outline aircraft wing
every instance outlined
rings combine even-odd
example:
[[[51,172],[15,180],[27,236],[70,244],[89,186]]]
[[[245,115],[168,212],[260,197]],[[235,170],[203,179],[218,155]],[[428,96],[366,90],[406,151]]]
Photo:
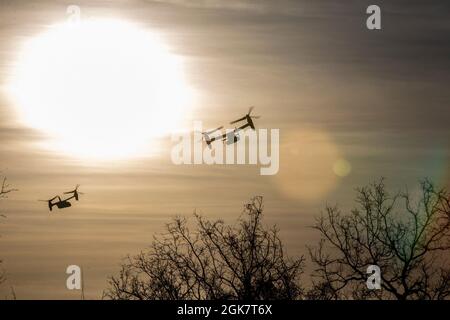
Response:
[[[250,126],[250,124],[246,123],[246,124],[241,126],[237,128],[237,130],[241,130],[246,128]]]
[[[64,199],[64,201],[67,201],[76,197],[73,195],[68,198]]]
[[[237,120],[230,122],[230,124],[232,124],[242,121],[246,119],[246,116],[243,117]]]

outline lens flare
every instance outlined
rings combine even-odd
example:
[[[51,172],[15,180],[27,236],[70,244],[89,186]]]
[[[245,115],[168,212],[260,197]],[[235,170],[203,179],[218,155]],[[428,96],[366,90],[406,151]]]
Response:
[[[282,194],[291,199],[305,201],[314,201],[320,199],[336,187],[338,180],[337,174],[334,170],[336,165],[342,158],[337,146],[325,131],[315,128],[311,128],[285,133],[286,140],[282,139],[280,150],[280,170],[276,178],[278,187]],[[337,172],[344,173],[343,169],[339,163]]]

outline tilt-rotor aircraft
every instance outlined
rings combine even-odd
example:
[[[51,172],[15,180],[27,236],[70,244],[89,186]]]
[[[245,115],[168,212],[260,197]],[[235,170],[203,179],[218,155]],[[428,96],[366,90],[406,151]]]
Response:
[[[222,129],[223,126],[217,128],[206,132],[201,132],[204,137],[207,144],[210,149],[211,147],[211,142],[218,140],[222,140],[228,144],[236,143],[239,139],[239,131],[249,127],[255,131],[255,127],[253,119],[259,119],[261,116],[251,116],[251,113],[254,108],[252,105],[249,109],[247,114],[241,118],[230,122],[230,124],[234,124],[245,120],[248,122],[230,132],[218,136],[212,137],[211,134]]]
[[[59,209],[63,209],[69,207],[71,207],[72,203],[68,200],[74,199],[79,202],[79,195],[84,193],[79,192],[78,189],[79,185],[77,185],[75,189],[71,191],[65,192],[62,194],[70,194],[72,195],[65,199],[63,199],[58,195],[48,200],[38,200],[40,201],[47,202],[48,204],[49,209],[51,212],[54,206],[55,206]],[[57,199],[59,201],[53,202],[53,201]]]

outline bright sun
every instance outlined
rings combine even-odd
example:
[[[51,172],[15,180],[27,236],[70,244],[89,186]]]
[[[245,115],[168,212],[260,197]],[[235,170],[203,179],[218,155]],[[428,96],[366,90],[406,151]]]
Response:
[[[117,20],[84,21],[74,24],[65,23],[52,26],[48,31],[28,41],[24,46],[9,86],[16,101],[20,118],[28,125],[52,136],[52,146],[69,155],[91,159],[110,159],[127,158],[145,153],[152,148],[151,140],[169,133],[177,127],[190,103],[191,93],[184,79],[180,60],[168,51],[161,40],[155,35],[130,23]]]

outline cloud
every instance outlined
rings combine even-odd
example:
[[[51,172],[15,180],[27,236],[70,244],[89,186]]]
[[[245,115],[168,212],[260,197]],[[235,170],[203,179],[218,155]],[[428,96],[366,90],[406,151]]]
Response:
[[[0,126],[0,144],[5,144],[12,143],[10,144],[21,142],[28,142],[44,138],[46,136],[34,130],[23,127],[5,126]]]
[[[104,270],[118,261],[120,256],[142,247],[172,214],[189,214],[196,208],[210,214],[232,217],[239,214],[242,202],[254,194],[266,194],[269,218],[284,225],[282,229],[291,243],[303,244],[305,217],[315,215],[326,201],[342,201],[353,196],[353,189],[382,174],[401,185],[448,168],[449,111],[450,93],[447,89],[450,65],[448,1],[379,1],[382,11],[382,31],[372,33],[365,28],[365,9],[371,1],[301,0],[194,0],[112,1],[78,1],[86,16],[94,18],[112,12],[162,33],[176,53],[186,58],[187,76],[203,96],[196,116],[209,126],[225,124],[254,104],[262,118],[258,120],[258,127],[281,128],[281,141],[292,138],[290,130],[312,126],[322,128],[352,167],[352,171],[335,189],[312,205],[285,199],[270,177],[260,177],[256,167],[172,166],[168,149],[164,151],[165,158],[136,160],[107,166],[85,166],[65,156],[43,151],[31,146],[47,138],[44,134],[17,124],[6,111],[6,105],[0,102],[0,168],[20,191],[1,205],[8,215],[9,230],[4,231],[0,248],[18,285],[20,297],[55,297],[59,279],[53,280],[53,274],[41,274],[39,270],[64,270],[65,262],[60,255],[65,252],[77,252],[77,258],[83,255],[79,248],[98,247],[86,253],[95,260],[96,280],[105,276]],[[65,18],[66,1],[38,3],[19,1],[0,2],[0,76],[2,81],[14,53],[14,43],[41,30],[47,25]],[[68,214],[49,217],[39,198],[49,196],[79,182],[87,196]],[[47,248],[48,243],[55,246],[47,261],[29,253]],[[52,281],[44,296],[35,290]],[[281,217],[280,212],[291,215],[291,221]],[[100,292],[103,284],[89,284]],[[299,154],[309,154],[299,143]],[[96,258],[98,252],[107,252],[108,260],[103,256]],[[302,176],[293,182],[304,183]],[[108,247],[115,248],[109,257]]]
[[[237,10],[243,10],[255,12],[266,12],[270,7],[269,2],[262,0],[251,1],[237,0],[229,0],[225,1],[217,0],[149,0],[148,2],[160,3],[172,5],[182,6],[192,8],[222,9]]]

